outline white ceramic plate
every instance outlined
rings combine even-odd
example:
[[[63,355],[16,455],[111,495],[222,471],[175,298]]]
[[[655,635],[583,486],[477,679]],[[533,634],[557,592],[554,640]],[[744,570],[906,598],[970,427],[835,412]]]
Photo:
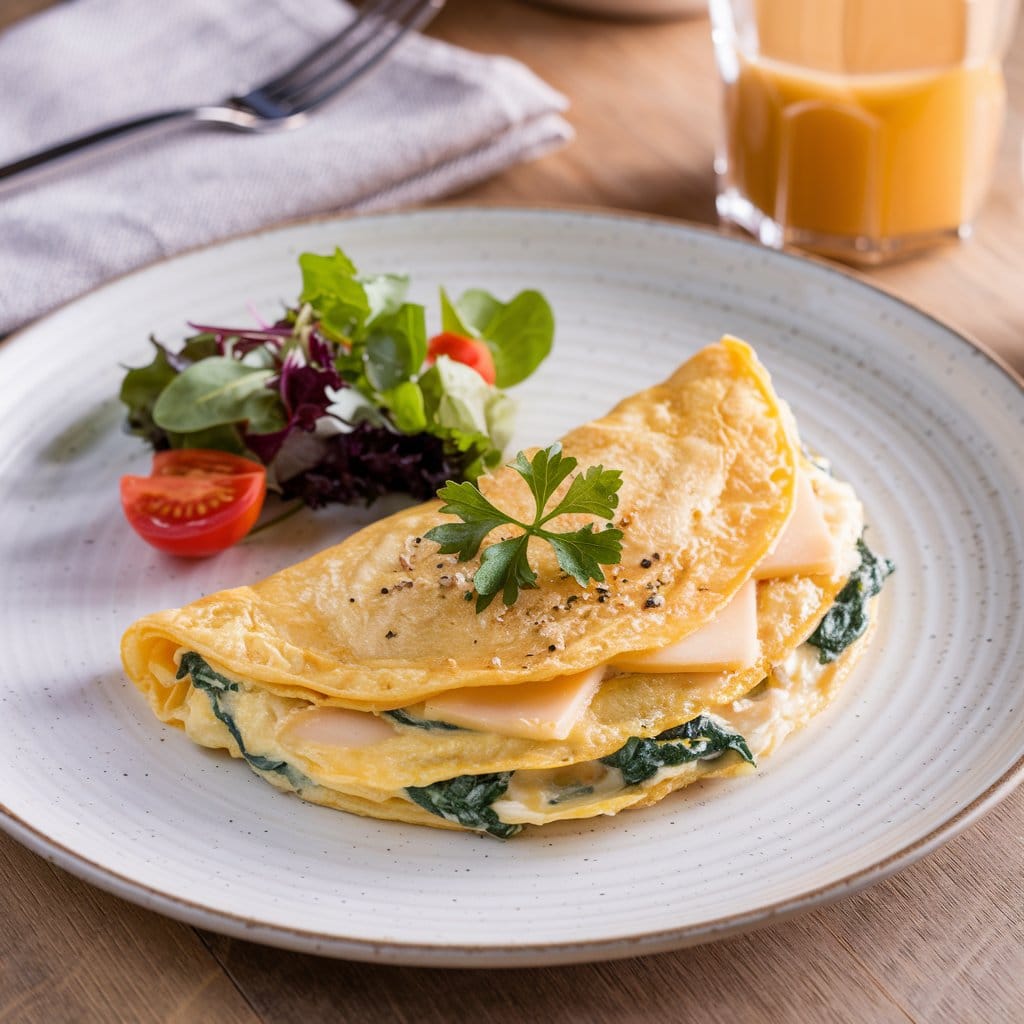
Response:
[[[32,848],[99,886],[197,925],[287,947],[367,960],[443,965],[553,963],[641,954],[705,940],[840,896],[894,871],[948,838],[1007,791],[1021,775],[1024,734],[1020,683],[1024,652],[1024,394],[1009,374],[952,331],[916,311],[828,268],[667,222],[574,213],[460,209],[301,224],[229,242],[143,270],[62,309],[0,347],[0,652],[0,824]],[[516,444],[545,443],[669,372],[692,351],[728,331],[753,341],[813,447],[828,454],[866,502],[873,546],[897,562],[877,640],[835,707],[790,741],[751,778],[696,786],[642,812],[527,832],[511,842],[367,820],[308,805],[270,788],[239,762],[201,749],[155,721],[119,668],[118,637],[135,616],[272,572],[339,538],[377,513],[332,510],[300,515],[213,560],[190,564],[167,559],[136,540],[120,518],[117,483],[121,473],[147,471],[147,451],[119,430],[119,364],[148,361],[146,336],[180,339],[186,318],[209,322],[245,321],[248,302],[267,315],[298,290],[296,255],[341,244],[365,270],[410,270],[416,298],[435,305],[435,286],[484,286],[502,295],[539,285],[552,301],[559,325],[555,354],[524,388]]]

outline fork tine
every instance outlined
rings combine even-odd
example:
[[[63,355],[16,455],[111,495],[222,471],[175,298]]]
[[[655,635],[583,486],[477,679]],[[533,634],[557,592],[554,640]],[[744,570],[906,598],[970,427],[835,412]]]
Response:
[[[299,86],[289,91],[283,102],[291,107],[294,114],[307,112],[327,101],[369,71],[387,56],[390,51],[410,33],[426,25],[444,6],[446,0],[403,0],[400,9],[381,25],[378,31],[351,48],[335,63],[318,72]]]
[[[377,16],[388,17],[391,9],[401,4],[404,0],[373,0],[359,9],[357,14],[336,34],[326,40],[312,51],[303,55],[301,59],[273,78],[251,90],[252,93],[260,93],[272,100],[280,90],[286,89],[305,71],[311,68],[362,29],[373,18]]]

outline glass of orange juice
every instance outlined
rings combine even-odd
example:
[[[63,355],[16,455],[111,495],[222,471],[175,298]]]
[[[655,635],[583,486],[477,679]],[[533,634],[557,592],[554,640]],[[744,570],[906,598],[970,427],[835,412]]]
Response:
[[[1001,61],[1011,35],[1019,0],[710,0],[714,44],[724,87],[724,133],[716,162],[719,214],[774,247],[792,244],[856,263],[878,263],[945,240],[966,237],[990,181],[1004,116],[1005,90]]]

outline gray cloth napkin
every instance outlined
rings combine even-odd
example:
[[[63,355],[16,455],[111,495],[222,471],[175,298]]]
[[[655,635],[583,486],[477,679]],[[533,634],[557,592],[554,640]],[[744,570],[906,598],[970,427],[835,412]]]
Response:
[[[402,42],[382,66],[295,131],[263,136],[194,128],[120,149],[32,188],[0,196],[0,335],[110,277],[184,249],[301,215],[340,210],[379,210],[441,196],[562,144],[572,135],[560,113],[566,100],[515,60],[471,53],[418,35]],[[0,38],[0,163],[103,123],[149,111],[206,102],[248,90],[342,27],[352,10],[337,0],[177,0],[162,4],[129,0],[73,0],[11,27]]]

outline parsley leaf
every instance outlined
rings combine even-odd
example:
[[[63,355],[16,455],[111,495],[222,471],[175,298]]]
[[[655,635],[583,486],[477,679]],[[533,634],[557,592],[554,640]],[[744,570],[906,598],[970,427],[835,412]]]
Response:
[[[555,550],[559,566],[585,588],[590,579],[600,581],[605,579],[599,565],[617,563],[621,555],[621,531],[606,529],[596,533],[591,523],[578,531],[547,537]]]
[[[513,604],[517,598],[520,589],[536,589],[537,576],[528,563],[528,552],[529,532],[518,537],[502,541],[485,549],[479,568],[474,576],[474,585],[478,594],[476,610],[481,611],[489,605],[500,589],[506,606]]]
[[[510,465],[528,485],[535,502],[535,516],[531,523],[520,522],[491,503],[474,483],[449,481],[436,493],[445,502],[440,511],[458,517],[463,522],[442,524],[426,532],[424,537],[440,545],[440,553],[457,553],[461,562],[475,557],[485,537],[495,529],[507,525],[524,531],[486,547],[473,580],[477,594],[476,609],[478,613],[489,606],[499,591],[506,607],[515,603],[521,589],[537,589],[537,575],[528,561],[528,547],[531,536],[551,543],[560,567],[582,586],[605,579],[601,566],[620,562],[623,532],[611,526],[596,532],[592,522],[575,531],[555,532],[544,527],[555,518],[569,514],[591,514],[608,520],[618,505],[618,491],[622,483],[622,472],[594,465],[575,477],[561,500],[548,512],[547,505],[558,488],[575,470],[579,461],[562,453],[561,445],[557,442],[528,459],[522,451]]]

